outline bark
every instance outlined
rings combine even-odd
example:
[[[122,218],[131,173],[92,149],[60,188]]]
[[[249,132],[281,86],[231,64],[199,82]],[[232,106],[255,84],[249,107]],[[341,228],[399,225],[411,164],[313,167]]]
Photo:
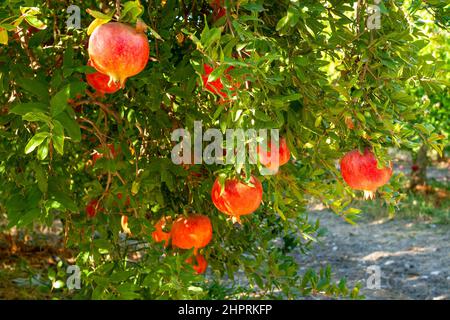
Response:
[[[427,152],[428,148],[423,144],[420,148],[416,155],[413,155],[413,163],[411,169],[410,189],[414,191],[416,187],[422,185],[426,185],[426,177],[428,162]]]

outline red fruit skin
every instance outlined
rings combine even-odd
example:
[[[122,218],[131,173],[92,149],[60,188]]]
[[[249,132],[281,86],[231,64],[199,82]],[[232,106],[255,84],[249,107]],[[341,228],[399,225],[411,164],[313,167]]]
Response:
[[[156,229],[152,234],[152,238],[153,238],[155,242],[159,243],[164,241],[164,247],[167,247],[170,239],[172,235],[168,232],[164,232],[163,229],[168,222],[170,218],[162,217],[155,225],[155,229]]]
[[[150,50],[147,36],[142,32],[138,31],[130,26],[122,23],[115,22],[111,22],[99,26],[93,32],[90,37],[88,50],[90,59],[94,67],[100,72],[109,76],[111,81],[119,82],[123,89],[126,78],[139,74],[146,66],[149,58]]]
[[[224,91],[224,86],[221,79],[219,78],[213,81],[208,81],[209,76],[214,70],[214,68],[209,65],[205,64],[204,65],[204,69],[205,73],[206,74],[202,75],[203,84],[206,89],[214,94],[220,95],[223,98],[227,98],[228,96],[227,92]],[[231,76],[227,73],[234,68],[231,66],[225,70],[224,74],[228,81],[229,82],[233,81],[232,80]],[[233,87],[229,90],[233,91],[237,88]]]
[[[103,153],[100,153],[96,150],[94,150],[94,152],[92,155],[92,162],[94,166],[96,162],[97,161],[105,156],[104,155]],[[118,154],[115,149],[114,145],[112,144],[107,144],[108,147],[114,159],[115,158],[116,158]]]
[[[96,72],[88,74],[86,74],[86,79],[88,84],[98,92],[102,94],[111,94],[116,92],[121,89],[121,87],[119,83],[111,82],[113,83],[109,84],[110,78],[110,77],[104,74],[97,71]],[[92,64],[89,60],[88,65],[92,66]]]
[[[291,157],[291,153],[287,145],[285,138],[281,137],[279,141],[278,151],[279,153],[279,162],[277,167],[276,163],[271,163],[271,150],[275,150],[276,146],[274,142],[268,144],[269,151],[259,145],[258,144],[257,151],[261,164],[267,168],[273,170],[278,170],[279,167],[287,163]]]
[[[192,265],[193,269],[195,270],[197,274],[201,274],[205,273],[207,268],[208,264],[207,260],[200,254],[195,255],[195,256],[197,264],[196,265],[194,264],[193,263],[192,257],[189,257],[185,262]]]
[[[207,216],[203,215],[196,214],[188,217],[180,217],[173,223],[171,231],[172,241],[172,245],[181,249],[190,249],[195,248],[194,253],[196,254],[198,249],[205,247],[211,241],[212,237],[212,225],[210,220]]]
[[[252,176],[249,180],[253,186],[248,185],[237,179],[233,179],[225,181],[225,186],[223,191],[221,194],[221,188],[218,178],[214,183],[211,194],[212,200],[217,209],[223,213],[231,216],[234,223],[235,222],[240,222],[240,216],[250,214],[257,210],[261,203],[263,190],[261,182],[256,177]]]
[[[104,210],[100,205],[97,199],[94,199],[89,202],[86,207],[86,212],[87,216],[91,218],[95,217],[98,212],[103,212]]]
[[[376,190],[387,183],[392,175],[393,172],[392,167],[387,167],[380,169],[377,168],[377,161],[375,155],[370,151],[367,148],[362,155],[358,150],[354,150],[348,153],[341,159],[340,166],[342,176],[346,183],[354,190],[362,190],[368,193],[368,197],[373,197]]]

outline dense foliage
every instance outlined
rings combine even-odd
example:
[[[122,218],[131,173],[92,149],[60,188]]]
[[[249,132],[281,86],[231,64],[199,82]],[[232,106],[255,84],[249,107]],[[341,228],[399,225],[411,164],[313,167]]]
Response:
[[[219,298],[251,295],[293,297],[318,293],[356,296],[359,292],[347,289],[344,280],[335,285],[329,269],[299,275],[294,253],[305,254],[310,243],[320,235],[319,224],[308,218],[306,207],[310,199],[316,199],[351,223],[360,212],[352,206],[352,199],[362,193],[350,189],[343,181],[336,163],[348,151],[371,147],[381,166],[388,164],[387,147],[414,148],[424,143],[441,153],[446,135],[426,123],[427,117],[420,117],[433,105],[422,96],[444,95],[449,84],[444,56],[433,54],[424,25],[437,29],[448,27],[448,8],[444,1],[382,1],[379,6],[381,16],[379,28],[368,28],[370,1],[320,1],[224,0],[222,17],[207,0],[89,1],[55,1],[7,0],[0,4],[0,175],[0,211],[7,219],[8,227],[29,227],[37,223],[52,224],[56,219],[63,222],[64,246],[76,255],[76,264],[82,268],[82,290],[71,291],[76,298]],[[173,129],[186,128],[193,133],[194,121],[202,121],[204,129],[256,128],[277,128],[286,141],[294,160],[283,166],[276,176],[259,176],[264,190],[262,206],[253,214],[242,217],[242,225],[235,225],[213,206],[210,191],[217,176],[235,175],[237,171],[258,175],[258,166],[176,165],[171,161]],[[103,96],[95,94],[85,81],[85,74],[93,71],[88,65],[88,31],[111,19],[134,25],[138,17],[147,24],[151,58],[144,71],[126,81],[125,88],[113,94]],[[194,213],[208,215],[213,225],[213,239],[201,252],[209,263],[207,276],[195,274],[185,262],[191,252],[152,241],[153,225],[162,217]],[[401,197],[395,175],[378,193],[393,211]],[[205,90],[204,63],[215,68],[208,77],[210,82],[221,78],[224,85],[224,95]],[[81,28],[67,27],[69,5],[81,7]],[[65,264],[50,276],[55,289],[65,285]],[[86,205],[97,199],[96,214],[86,215]],[[124,234],[120,218],[128,216],[129,235]],[[448,118],[448,106],[440,111]],[[425,14],[432,22],[420,21]],[[438,42],[449,42],[445,35]]]

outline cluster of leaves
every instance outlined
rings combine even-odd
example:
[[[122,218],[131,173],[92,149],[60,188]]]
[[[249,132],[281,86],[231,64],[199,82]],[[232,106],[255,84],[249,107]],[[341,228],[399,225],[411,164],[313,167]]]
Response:
[[[412,107],[418,99],[406,91],[406,84],[427,83],[426,91],[440,90],[448,83],[418,55],[427,40],[418,27],[411,27],[409,21],[412,17],[403,7],[403,1],[387,1],[383,4],[381,30],[370,30],[365,27],[367,5],[361,3],[355,8],[341,0],[319,1],[224,0],[226,15],[216,21],[211,18],[212,9],[207,0],[130,1],[122,4],[120,18],[114,1],[66,1],[50,2],[9,0],[0,4],[0,37],[13,39],[0,48],[0,173],[3,183],[0,193],[0,212],[5,213],[10,226],[26,227],[38,222],[50,224],[56,219],[62,220],[65,228],[65,245],[78,251],[77,263],[82,269],[83,288],[76,297],[109,298],[199,298],[225,291],[220,279],[246,278],[246,293],[271,295],[278,291],[289,297],[320,292],[332,295],[358,295],[358,290],[348,292],[344,282],[334,286],[329,272],[297,274],[298,266],[292,254],[294,247],[304,253],[319,233],[319,226],[308,219],[306,208],[308,198],[315,197],[351,223],[359,211],[350,205],[355,194],[343,183],[335,162],[350,149],[372,146],[382,165],[387,161],[387,147],[411,146],[411,137],[420,134],[426,138],[431,134],[410,123],[428,106],[422,104]],[[279,175],[264,177],[264,204],[257,212],[243,219],[243,227],[235,227],[211,205],[210,191],[218,170],[232,173],[237,168],[201,165],[175,166],[170,159],[172,130],[180,128],[193,128],[194,121],[202,121],[203,128],[237,129],[279,128],[296,161],[283,167]],[[90,93],[84,81],[86,71],[88,30],[111,19],[131,22],[140,17],[150,28],[148,33],[152,59],[144,71],[127,81],[126,89],[108,97],[100,98]],[[186,269],[184,253],[166,250],[152,242],[150,235],[159,217],[194,212],[205,214],[212,219],[214,238],[204,254],[211,265],[210,282]],[[229,73],[241,86],[226,103],[218,104],[218,97],[204,90],[201,79],[204,63],[217,66],[208,80],[218,79],[231,66],[235,67]],[[67,28],[65,12],[69,5],[80,5],[82,29]],[[92,150],[110,143],[121,153],[116,157],[104,157],[92,165]],[[392,208],[399,201],[396,178],[379,192]],[[105,210],[93,219],[86,218],[84,207],[93,198],[100,199]],[[122,239],[120,221],[121,215],[128,215],[132,237]],[[130,197],[130,206],[116,202],[118,192]],[[436,149],[441,149],[439,138],[426,140]],[[221,78],[226,87],[230,87],[225,76]],[[29,25],[43,29],[29,31]],[[31,9],[20,9],[23,2]],[[246,166],[244,170],[251,171],[257,168]]]

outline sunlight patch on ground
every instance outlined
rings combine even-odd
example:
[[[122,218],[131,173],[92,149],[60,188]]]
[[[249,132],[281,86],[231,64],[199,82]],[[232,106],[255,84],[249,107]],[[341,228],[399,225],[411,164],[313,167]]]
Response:
[[[395,252],[380,251],[376,251],[362,258],[363,261],[376,261],[382,258],[391,257],[396,257],[406,255],[414,255],[422,253],[433,252],[435,251],[435,248],[429,248],[413,247],[408,250],[399,251]]]

